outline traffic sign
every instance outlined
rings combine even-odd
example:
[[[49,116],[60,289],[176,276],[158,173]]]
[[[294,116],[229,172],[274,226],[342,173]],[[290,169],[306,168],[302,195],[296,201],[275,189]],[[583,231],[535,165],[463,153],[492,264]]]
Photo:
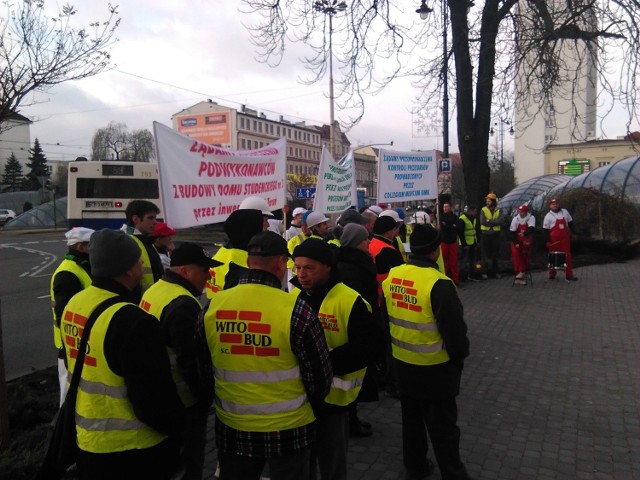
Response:
[[[316,187],[308,187],[304,188],[296,188],[296,198],[299,199],[311,199],[315,198],[316,191]]]
[[[451,172],[451,159],[447,158],[444,158],[439,160],[439,171],[442,172]]]

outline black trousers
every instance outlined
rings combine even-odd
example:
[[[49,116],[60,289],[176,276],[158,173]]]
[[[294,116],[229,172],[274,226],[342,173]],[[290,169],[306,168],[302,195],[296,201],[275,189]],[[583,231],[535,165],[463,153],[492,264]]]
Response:
[[[439,399],[419,399],[401,395],[402,424],[403,432],[403,462],[407,472],[407,478],[421,479],[425,477],[428,472],[428,464],[427,459],[428,447],[427,432],[431,440],[436,460],[443,480],[464,480],[469,478],[465,468],[460,458],[459,451],[460,430],[457,426],[457,406],[455,397]]]
[[[500,243],[500,232],[493,232],[489,233],[483,233],[481,236],[481,250],[483,263],[487,269],[487,273],[489,277],[494,277],[498,272],[498,261],[497,261]]]

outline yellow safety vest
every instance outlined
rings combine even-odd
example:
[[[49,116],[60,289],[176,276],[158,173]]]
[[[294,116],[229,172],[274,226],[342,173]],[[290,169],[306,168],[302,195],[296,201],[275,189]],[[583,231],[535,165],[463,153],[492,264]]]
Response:
[[[149,288],[155,283],[150,259],[145,244],[135,235],[130,235],[137,243],[141,250],[141,257],[143,264],[143,276],[140,282],[141,287],[143,292]]]
[[[300,233],[293,237],[288,241],[287,246],[289,252],[292,256],[294,249],[308,238],[304,233]],[[287,268],[293,272],[295,272],[295,268],[294,261],[291,257],[287,261]]]
[[[186,296],[192,298],[201,306],[197,298],[190,293],[187,289],[180,285],[161,279],[145,292],[140,303],[140,307],[155,317],[160,321],[163,312],[167,305],[180,296]],[[184,405],[187,407],[193,406],[196,402],[196,398],[194,397],[179,370],[177,364],[175,351],[167,345],[167,350],[169,357],[173,378],[177,388],[178,393]],[[196,320],[194,317],[194,325]]]
[[[458,218],[463,221],[464,225],[464,236],[466,245],[475,245],[477,241],[476,236],[476,223],[477,219],[475,217],[472,222],[465,213]],[[458,244],[461,244],[460,239]]]
[[[326,340],[330,350],[348,343],[348,320],[355,302],[360,296],[357,292],[344,284],[338,282],[328,293],[321,304],[318,314],[319,319],[323,327]],[[329,393],[325,399],[327,403],[343,406],[349,405],[355,401],[361,388],[367,367],[344,375],[334,375]],[[372,307],[363,299],[370,312]]]
[[[489,208],[485,206],[481,209],[484,214],[485,218],[492,220],[497,219],[500,215],[500,211],[497,207],[492,214]],[[481,224],[480,228],[482,232],[483,231],[501,231],[501,225],[487,226]]]
[[[341,241],[335,238],[331,238],[327,243],[335,245],[338,247],[341,247]]]
[[[396,247],[400,252],[402,255],[405,262],[407,262],[408,258],[408,254],[407,254],[403,243],[399,235],[394,238],[394,243]]]
[[[83,289],[85,289],[91,285],[91,278],[87,271],[81,267],[78,263],[73,260],[65,258],[54,272],[51,279],[50,286],[50,296],[52,305],[53,317],[53,326],[54,344],[57,349],[63,349],[63,342],[58,320],[55,313],[55,298],[53,289],[55,277],[59,272],[66,271],[75,275],[81,283]]]
[[[206,296],[213,299],[213,295],[224,289],[226,275],[229,271],[230,265],[232,262],[242,267],[247,267],[248,252],[242,249],[221,247],[214,255],[212,258],[222,263],[222,265],[210,269],[211,279],[205,284],[206,288]]]
[[[439,280],[451,280],[445,275],[433,268],[422,268],[414,265],[406,264],[391,269],[388,278],[384,281],[382,286],[389,317],[393,357],[407,363],[417,365],[434,365],[446,362],[450,359],[436,324],[436,320],[431,307],[430,294],[434,284]]]
[[[293,429],[312,423],[315,419],[302,380],[297,357],[291,351],[290,336],[291,316],[297,299],[283,291],[266,285],[254,284],[240,284],[232,289],[220,292],[213,297],[205,314],[204,321],[205,332],[215,371],[215,405],[217,418],[229,427],[243,431],[266,432]]]
[[[106,333],[112,318],[120,308],[131,303],[124,302],[108,307],[97,319],[91,331],[77,394],[76,407],[77,444],[81,450],[94,453],[108,453],[139,449],[149,448],[162,442],[166,437],[138,419],[127,396],[127,389],[123,378],[110,369],[104,354]],[[114,293],[94,286],[90,286],[72,297],[64,311],[62,323],[69,373],[73,371],[84,325],[95,308],[105,300],[117,296]]]

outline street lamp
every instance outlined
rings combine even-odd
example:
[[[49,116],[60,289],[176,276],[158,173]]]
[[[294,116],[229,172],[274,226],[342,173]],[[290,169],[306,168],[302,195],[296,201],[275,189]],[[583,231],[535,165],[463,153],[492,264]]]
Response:
[[[315,10],[329,16],[329,86],[330,108],[330,150],[331,154],[335,159],[335,129],[334,125],[335,121],[334,114],[334,97],[332,47],[332,37],[333,29],[332,20],[334,15],[344,11],[348,7],[344,1],[338,2],[338,0],[315,0],[313,7]]]
[[[443,88],[443,149],[443,159],[449,159],[449,107],[448,84],[448,22],[449,20],[446,0],[441,0],[442,20],[443,30],[442,34],[443,38],[443,64],[442,68]],[[426,0],[422,0],[421,6],[416,11],[422,20],[426,20],[429,13],[434,11],[426,5]]]
[[[498,129],[500,145],[500,169],[503,170],[504,162],[504,143],[505,125],[510,125],[509,133],[512,137],[515,132],[513,126],[509,120],[500,118],[500,122],[494,122],[494,126]],[[489,132],[490,136],[494,136],[495,132],[494,128],[492,127]]]

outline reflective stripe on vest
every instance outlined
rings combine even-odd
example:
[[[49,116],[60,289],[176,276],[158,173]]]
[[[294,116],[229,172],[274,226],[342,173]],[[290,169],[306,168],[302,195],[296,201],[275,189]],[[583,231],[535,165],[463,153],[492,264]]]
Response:
[[[221,247],[212,258],[222,263],[222,265],[210,269],[211,278],[206,282],[206,295],[208,298],[212,298],[214,294],[224,289],[225,279],[230,267],[230,263],[234,263],[242,267],[247,267],[247,261],[248,255],[247,251],[239,249]]]
[[[108,453],[147,448],[157,445],[167,437],[137,419],[127,395],[127,390],[123,378],[111,370],[104,355],[105,348],[104,344],[106,333],[112,318],[118,310],[129,303],[117,303],[104,311],[97,319],[92,329],[81,377],[76,404],[77,444],[83,450],[94,453]],[[116,295],[111,292],[91,286],[77,294],[70,300],[63,314],[63,331],[69,372],[73,372],[77,350],[84,325],[94,309],[103,301]]]
[[[441,280],[451,281],[448,277],[434,268],[425,268],[412,265],[402,265],[391,269],[389,276],[383,283],[383,291],[389,316],[393,357],[407,363],[417,365],[434,365],[446,362],[449,358],[437,327],[430,300],[431,291],[436,281]]]
[[[492,213],[489,208],[485,206],[481,209],[484,214],[485,218],[490,220],[494,220],[498,218],[500,214],[500,210],[496,207],[493,213]],[[480,229],[483,231],[501,231],[501,225],[487,226],[481,224]]]
[[[66,271],[72,273],[77,277],[84,290],[91,285],[91,277],[78,263],[73,260],[65,258],[54,272],[51,279],[50,286],[50,296],[52,305],[53,317],[53,326],[54,344],[57,349],[63,349],[63,344],[62,335],[55,312],[55,297],[53,289],[55,277],[59,272]]]
[[[291,318],[297,298],[272,286],[256,284],[240,284],[232,289],[220,292],[213,297],[204,316],[204,326],[215,373],[215,396],[216,416],[226,425],[237,430],[262,432],[284,430],[308,425],[314,421],[313,411],[307,399],[299,368],[298,360],[291,350],[290,338]]]
[[[144,310],[151,314],[160,321],[163,313],[167,305],[179,297],[184,296],[191,298],[201,307],[200,303],[197,298],[190,293],[187,289],[180,285],[162,279],[157,282],[145,292],[141,300],[140,305]],[[195,404],[196,400],[181,373],[177,365],[176,354],[173,349],[167,346],[167,351],[169,356],[172,374],[179,395],[184,405],[189,407]],[[193,319],[195,326],[196,318]]]
[[[348,336],[348,321],[355,302],[360,296],[356,291],[339,282],[328,292],[321,305],[318,313],[318,317],[323,327],[328,346],[331,350],[345,344],[349,341]],[[330,391],[325,399],[326,403],[344,406],[354,402],[361,388],[366,369],[364,368],[344,375],[334,375]],[[371,311],[370,305],[365,301],[367,308]]]
[[[476,217],[472,220],[469,219],[465,213],[458,218],[463,221],[464,225],[464,233],[465,241],[466,245],[472,245],[476,244]]]
[[[141,250],[141,257],[143,265],[143,276],[140,282],[141,287],[143,292],[154,284],[154,278],[151,263],[147,249],[143,242],[135,235],[130,235],[137,243]]]

